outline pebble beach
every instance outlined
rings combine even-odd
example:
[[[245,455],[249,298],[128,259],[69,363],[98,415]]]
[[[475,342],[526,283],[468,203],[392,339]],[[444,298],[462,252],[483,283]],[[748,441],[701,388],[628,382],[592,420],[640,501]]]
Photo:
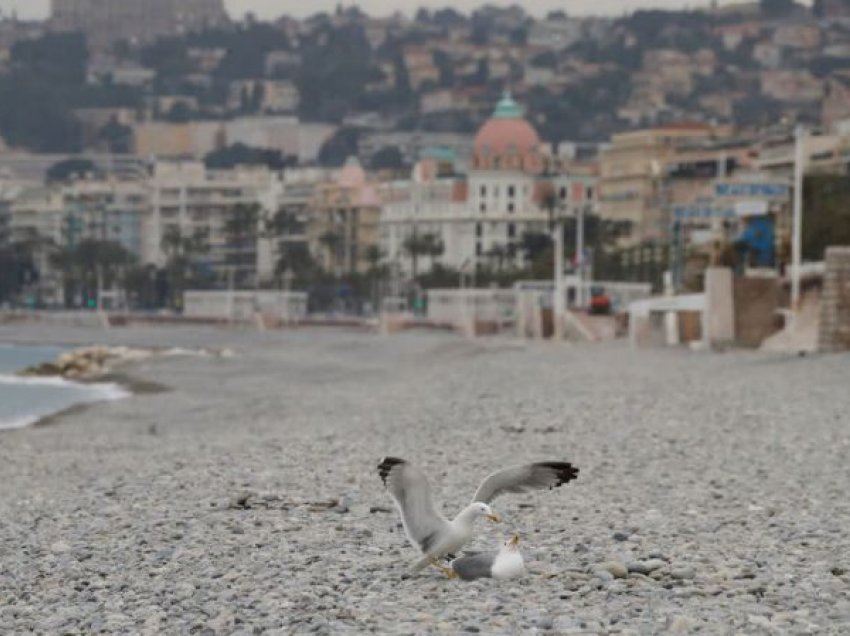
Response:
[[[135,381],[160,384],[169,390],[77,409],[40,426],[0,433],[0,629],[5,634],[459,634],[846,634],[850,631],[850,356],[788,356],[741,351],[709,354],[675,350],[632,351],[624,344],[560,346],[427,333],[388,336],[332,330],[269,332],[193,328],[126,328],[107,332],[62,327],[47,334],[54,344],[228,349],[232,356],[156,356],[124,369]],[[521,579],[465,583],[445,578],[437,569],[410,576],[417,553],[406,541],[396,512],[374,468],[384,454],[406,458],[427,470],[442,511],[451,517],[468,502],[481,477],[505,464],[548,459],[572,461],[581,471],[578,480],[554,491],[504,497],[493,503],[502,524],[480,523],[476,548],[493,549],[517,531],[529,572]],[[46,334],[36,326],[0,326],[0,343],[43,343]]]

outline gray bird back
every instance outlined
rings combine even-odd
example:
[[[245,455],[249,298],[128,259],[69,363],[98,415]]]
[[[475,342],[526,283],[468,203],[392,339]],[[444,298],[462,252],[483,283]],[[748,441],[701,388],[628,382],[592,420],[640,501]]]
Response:
[[[462,580],[470,581],[482,578],[492,578],[492,567],[498,553],[480,553],[472,555],[460,557],[451,562],[451,567]]]

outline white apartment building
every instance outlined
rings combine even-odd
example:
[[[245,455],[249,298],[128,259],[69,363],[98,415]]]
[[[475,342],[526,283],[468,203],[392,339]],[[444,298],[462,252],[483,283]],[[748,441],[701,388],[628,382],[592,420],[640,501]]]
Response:
[[[231,170],[207,170],[201,162],[188,161],[156,162],[149,182],[151,210],[148,224],[143,234],[142,261],[163,267],[167,260],[164,238],[171,233],[187,239],[198,237],[208,246],[205,253],[196,257],[196,261],[220,279],[226,279],[232,270],[237,284],[256,284],[272,275],[273,261],[259,258],[258,243],[267,219],[277,211],[283,191],[283,184],[278,174],[263,168],[238,168]],[[228,227],[239,214],[245,219],[253,207],[258,211],[255,227],[245,227],[240,230],[241,238],[235,237]]]
[[[46,302],[52,304],[60,304],[63,298],[61,278],[52,266],[50,257],[54,250],[54,246],[62,244],[64,231],[64,211],[61,192],[33,182],[3,180],[0,184],[0,213],[4,217],[0,225],[4,227],[3,240],[8,244],[25,243],[31,246],[34,264],[41,275],[36,293]]]
[[[8,244],[22,243],[30,246],[40,275],[38,294],[43,301],[52,304],[61,304],[63,300],[61,272],[57,271],[52,259],[60,250],[71,249],[84,240],[98,240],[118,243],[136,258],[141,257],[142,236],[149,212],[147,187],[143,182],[108,179],[83,179],[60,185],[44,185],[40,182],[6,178],[0,181],[0,225],[3,229],[0,240]]]

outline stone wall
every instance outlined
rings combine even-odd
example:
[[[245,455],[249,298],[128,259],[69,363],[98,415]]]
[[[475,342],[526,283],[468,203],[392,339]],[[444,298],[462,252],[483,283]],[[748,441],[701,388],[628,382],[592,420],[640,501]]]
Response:
[[[765,339],[777,333],[781,327],[778,311],[783,305],[783,294],[778,278],[742,277],[734,280],[735,331],[737,344],[747,347],[759,347]]]
[[[819,349],[824,352],[831,352],[850,351],[850,247],[829,247],[826,253],[826,272],[823,293],[821,301],[821,313],[819,329]]]
[[[705,286],[708,339],[711,344],[723,344],[735,342],[735,316],[733,282],[732,270],[728,268],[711,267],[705,271]]]

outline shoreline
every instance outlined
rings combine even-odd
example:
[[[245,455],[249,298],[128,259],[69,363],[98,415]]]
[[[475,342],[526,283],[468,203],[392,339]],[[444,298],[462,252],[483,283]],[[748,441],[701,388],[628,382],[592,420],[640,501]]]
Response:
[[[123,400],[137,396],[155,395],[170,392],[174,389],[166,385],[135,378],[125,373],[109,373],[104,376],[95,380],[71,381],[82,386],[104,384],[112,384],[127,392],[125,396],[117,399]],[[84,412],[110,400],[95,400],[76,403],[50,414],[46,415],[23,427],[11,428],[7,430],[21,430],[29,428],[41,428],[61,424],[61,420],[69,416]]]
[[[70,381],[81,386],[85,386],[109,384],[114,385],[125,391],[126,395],[118,399],[122,400],[137,396],[155,395],[170,392],[173,388],[157,383],[136,378],[124,373],[110,372],[101,377]],[[71,415],[82,413],[110,400],[97,400],[76,403],[55,412],[39,418],[31,424],[22,427],[14,428],[7,430],[20,430],[28,428],[40,428],[60,424],[61,420]]]
[[[13,421],[7,426],[0,426],[0,435],[14,431],[21,431],[32,428],[42,428],[58,424],[66,417],[83,412],[103,403],[127,399],[136,396],[152,395],[170,392],[173,388],[163,384],[138,378],[129,373],[111,368],[106,368],[100,373],[78,378],[69,378],[62,375],[46,376],[18,376],[25,368],[8,375],[20,379],[24,385],[27,380],[35,380],[37,385],[39,379],[57,381],[57,386],[81,390],[101,390],[103,394],[73,402],[64,407],[44,415],[23,416],[17,422]],[[126,359],[117,361],[116,367],[128,367],[139,360]],[[38,345],[15,344],[3,342],[0,346],[11,348],[33,346]],[[50,344],[49,346],[60,347],[64,345]],[[107,394],[114,390],[121,393]],[[49,386],[49,382],[45,382],[43,386]]]

